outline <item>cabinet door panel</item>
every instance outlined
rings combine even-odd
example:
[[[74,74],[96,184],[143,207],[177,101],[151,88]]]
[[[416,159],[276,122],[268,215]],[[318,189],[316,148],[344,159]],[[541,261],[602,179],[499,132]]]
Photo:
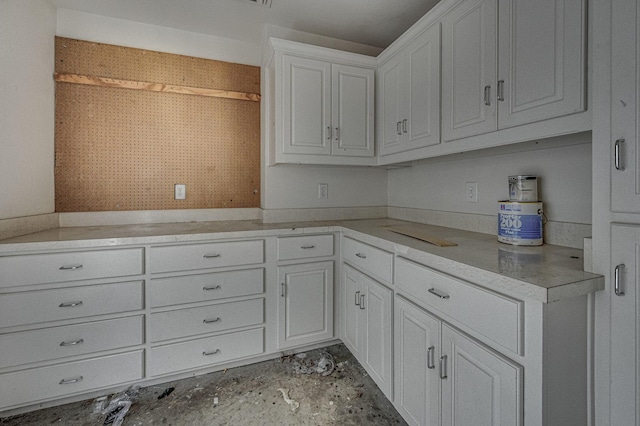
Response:
[[[585,66],[584,61],[585,9],[584,0],[540,0],[535,2],[519,0],[500,0],[499,8],[500,12],[499,34],[500,38],[498,81],[503,81],[502,93],[504,101],[499,101],[498,127],[503,128],[542,120],[585,110]]]
[[[620,0],[612,3],[613,23],[612,27],[611,102],[611,127],[612,159],[614,163],[611,168],[611,198],[612,210],[616,212],[640,213],[640,118],[638,114],[638,107],[640,100],[640,8],[635,0]],[[619,167],[615,167],[615,140],[624,141],[618,142],[620,158]]]
[[[440,382],[435,365],[440,356],[440,321],[429,315],[424,311],[412,305],[401,298],[396,296],[394,314],[395,322],[394,345],[395,357],[394,380],[395,384],[394,398],[395,406],[407,422],[415,426],[428,425],[438,425],[440,421],[439,411],[440,403]]]
[[[625,294],[616,295],[613,284],[611,286],[611,419],[611,425],[636,424],[640,412],[640,386],[638,374],[640,370],[640,352],[636,344],[640,341],[640,294],[637,290],[637,284],[640,280],[640,226],[612,225],[611,268],[611,282],[615,283],[615,269],[618,268],[620,292]]]
[[[497,68],[497,0],[472,0],[461,4],[444,17],[442,23],[442,132],[443,140],[447,141],[497,130],[496,110],[496,84],[495,79]]]
[[[400,128],[402,109],[402,102],[404,102],[403,90],[404,72],[404,55],[399,54],[381,66],[378,71],[379,81],[379,86],[378,90],[380,98],[381,122],[381,129],[380,154],[383,155],[399,152],[402,148],[401,144],[402,136]]]
[[[333,142],[332,154],[339,156],[349,156],[372,157],[374,153],[374,104],[375,70],[332,64]]]
[[[362,345],[361,318],[359,305],[362,291],[361,275],[349,266],[343,264],[343,276],[342,283],[344,291],[343,292],[344,319],[343,334],[343,341],[356,358],[359,358],[362,350]]]
[[[447,367],[440,375],[447,376],[442,382],[442,425],[452,425],[496,426],[503,425],[523,425],[522,367],[508,360],[470,339],[443,323],[442,330],[442,356],[447,358],[443,363]]]
[[[362,300],[364,319],[365,344],[364,359],[365,368],[373,379],[378,385],[385,395],[391,399],[392,379],[392,306],[393,294],[391,290],[364,276],[364,296]]]
[[[327,128],[331,126],[331,66],[327,62],[284,55],[283,60],[283,152],[287,154],[304,154],[331,155],[331,132]]]
[[[322,341],[333,337],[333,262],[321,262],[317,263],[287,266],[279,268],[280,295],[279,300],[279,344],[281,348]]]

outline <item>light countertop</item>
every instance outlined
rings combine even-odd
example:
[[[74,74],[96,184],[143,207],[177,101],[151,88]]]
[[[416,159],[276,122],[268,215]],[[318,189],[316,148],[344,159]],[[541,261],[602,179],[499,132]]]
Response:
[[[549,245],[534,247],[513,246],[499,243],[496,236],[492,235],[389,219],[366,219],[361,220],[265,224],[259,221],[231,221],[84,227],[58,228],[8,239],[0,240],[0,255],[28,253],[54,249],[58,250],[203,241],[215,239],[244,238],[319,233],[341,231],[344,235],[374,245],[411,260],[422,263],[434,269],[512,296],[531,299],[546,303],[595,292],[604,288],[604,277],[583,271],[583,251],[578,249]],[[392,225],[410,225],[432,236],[456,243],[454,247],[439,247],[417,239],[395,233],[382,227]]]

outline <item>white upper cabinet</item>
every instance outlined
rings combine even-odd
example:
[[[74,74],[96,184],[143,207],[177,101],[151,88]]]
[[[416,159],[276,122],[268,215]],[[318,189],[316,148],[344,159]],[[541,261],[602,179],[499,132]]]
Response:
[[[613,13],[611,63],[611,138],[612,154],[611,181],[612,212],[640,213],[640,170],[638,159],[640,152],[639,138],[640,120],[638,113],[638,105],[640,101],[640,50],[640,8],[635,0],[621,0],[613,3],[612,12]]]
[[[460,4],[443,18],[443,35],[442,124],[443,140],[449,141],[558,117],[582,111],[586,108],[586,81],[585,54],[586,14],[584,0],[544,0],[533,2],[521,0],[473,0]]]
[[[375,58],[287,41],[271,39],[274,53],[266,72],[269,78],[264,79],[268,102],[275,104],[264,110],[269,121],[273,120],[268,136],[270,148],[269,164],[284,163],[342,165],[375,165]]]
[[[471,0],[461,4],[443,18],[442,55],[443,74],[442,83],[442,132],[443,140],[448,141],[498,130],[496,118],[497,108],[495,99],[497,63],[497,0]]]
[[[386,155],[409,151],[440,143],[440,24],[436,23],[420,34],[404,48],[379,68],[378,92],[380,96],[380,152],[381,159]]]

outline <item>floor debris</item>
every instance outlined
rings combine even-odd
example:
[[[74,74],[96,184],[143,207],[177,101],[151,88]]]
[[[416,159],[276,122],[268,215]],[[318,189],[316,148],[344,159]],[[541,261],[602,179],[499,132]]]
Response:
[[[170,388],[165,389],[163,393],[158,396],[157,399],[160,400],[171,394],[175,389],[175,387],[168,387]]]
[[[306,358],[306,354],[302,357],[295,356],[298,359],[292,362],[293,367],[296,374],[305,374],[309,375],[315,373],[319,374],[322,376],[328,376],[332,374],[335,369],[335,362],[332,355],[327,352],[322,352],[319,360],[315,361],[310,358]]]
[[[288,395],[289,391],[289,389],[278,388],[278,392],[279,390],[282,394],[285,402],[291,406],[292,411],[294,411],[299,408],[299,404],[297,401],[290,399]]]

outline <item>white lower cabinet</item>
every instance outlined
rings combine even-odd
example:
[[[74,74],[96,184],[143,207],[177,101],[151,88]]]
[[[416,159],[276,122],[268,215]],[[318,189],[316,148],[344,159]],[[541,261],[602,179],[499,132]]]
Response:
[[[342,276],[343,290],[343,341],[387,397],[392,400],[392,314],[393,292],[388,288],[344,263]]]
[[[279,292],[278,305],[278,348],[289,348],[331,339],[334,335],[333,328],[333,261],[323,261],[325,262],[307,263],[282,266],[278,267]]]

